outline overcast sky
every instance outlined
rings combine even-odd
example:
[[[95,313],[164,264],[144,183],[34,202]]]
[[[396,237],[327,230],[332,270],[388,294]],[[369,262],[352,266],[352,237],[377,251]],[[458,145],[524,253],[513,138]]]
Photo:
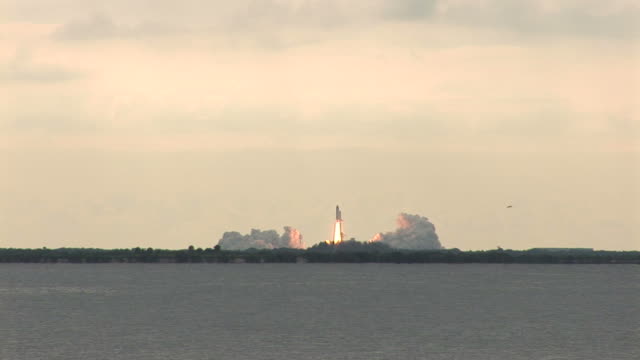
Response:
[[[147,247],[178,248],[215,245],[224,231],[297,227],[308,246],[331,237],[334,205],[341,204],[347,237],[367,240],[377,232],[393,230],[399,211],[427,216],[435,225],[443,246],[465,249],[552,247],[592,247],[600,249],[640,249],[640,3],[634,0],[239,0],[108,0],[0,0],[0,247]]]

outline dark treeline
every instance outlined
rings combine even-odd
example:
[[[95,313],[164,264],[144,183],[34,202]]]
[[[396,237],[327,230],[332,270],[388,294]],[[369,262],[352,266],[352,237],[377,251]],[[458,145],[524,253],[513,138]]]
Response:
[[[184,250],[167,250],[147,248],[119,249],[110,250],[81,248],[39,249],[0,249],[0,263],[297,263],[456,263],[497,263],[582,264],[640,264],[640,251],[594,251],[590,249],[549,249],[507,250],[499,249],[483,251],[462,251],[457,249],[435,250],[405,250],[393,249],[382,243],[361,243],[354,241],[347,241],[336,245],[322,243],[305,250],[291,249],[258,250],[254,249],[227,251],[218,247],[205,249],[190,247]]]

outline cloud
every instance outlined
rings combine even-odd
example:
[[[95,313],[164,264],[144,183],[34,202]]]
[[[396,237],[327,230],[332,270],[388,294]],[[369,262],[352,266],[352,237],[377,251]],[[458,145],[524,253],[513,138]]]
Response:
[[[56,83],[65,82],[77,79],[83,76],[82,72],[68,70],[67,68],[53,64],[37,63],[33,61],[31,53],[27,50],[23,49],[19,49],[8,63],[0,66],[0,82],[11,83]]]
[[[20,82],[43,83],[53,83],[64,82],[76,79],[80,77],[80,74],[75,72],[69,71],[63,68],[54,66],[41,65],[39,66],[35,66],[15,68],[10,66],[0,71],[0,82]]]
[[[54,37],[63,40],[83,40],[108,38],[117,36],[120,31],[114,23],[112,19],[103,14],[95,14],[87,19],[77,20],[69,22],[60,27],[54,34]]]
[[[548,5],[543,1],[520,2],[509,6],[497,1],[441,1],[337,0],[206,2],[186,0],[182,6],[163,2],[145,12],[135,11],[143,4],[136,0],[126,3],[118,0],[97,11],[81,4],[57,28],[40,26],[27,40],[16,31],[2,29],[15,44],[0,44],[0,55],[18,44],[34,41],[39,57],[15,59],[0,68],[2,81],[9,83],[6,100],[5,125],[21,132],[32,128],[100,133],[105,136],[232,137],[237,145],[256,141],[264,146],[385,146],[464,146],[475,136],[492,144],[503,138],[513,142],[581,136],[584,129],[607,119],[634,119],[632,80],[634,65],[631,45],[617,41],[586,42],[561,36],[552,42],[514,42],[497,44],[510,24],[521,24],[523,29],[535,29],[536,24],[564,18],[576,7],[565,1]],[[588,1],[577,13],[592,17],[621,14],[622,5],[601,8]],[[57,84],[53,86],[23,87],[19,83]],[[48,127],[46,120],[65,119]],[[63,98],[73,98],[73,102],[58,105]],[[56,42],[47,36],[53,29]],[[70,81],[89,74],[83,81]],[[74,119],[89,118],[91,123]]]
[[[588,36],[637,37],[640,33],[640,4],[628,1],[612,1],[607,3],[591,1],[557,1],[553,2],[544,0],[514,1],[488,0],[483,1],[461,0],[440,1],[438,16],[439,21],[466,27],[483,27],[523,34]]]
[[[384,10],[382,14],[384,18],[395,20],[419,20],[432,19],[438,6],[438,0],[398,0],[396,1],[389,1],[385,2]]]
[[[191,0],[178,7],[167,4],[159,5],[140,13],[145,15],[132,15],[132,9],[142,8],[141,3],[135,1],[109,6],[108,11],[93,13],[88,8],[83,16],[74,11],[53,35],[60,40],[96,40],[114,38],[141,38],[153,36],[168,36],[187,32],[233,39],[237,41],[246,37],[255,39],[250,44],[281,48],[334,37],[333,31],[360,31],[366,29],[374,31],[386,24],[400,24],[404,23],[449,26],[472,29],[483,28],[514,34],[588,36],[599,36],[637,38],[640,34],[640,4],[622,0],[607,2],[606,6],[599,2],[569,0],[552,2],[545,0],[511,1],[491,0],[307,0],[239,0],[232,3],[222,2],[206,2]],[[429,29],[417,29],[416,37]]]
[[[53,38],[58,40],[75,41],[99,40],[117,38],[135,38],[157,36],[181,33],[187,30],[182,27],[172,26],[165,23],[149,21],[138,22],[132,25],[117,24],[111,17],[103,13],[96,13],[92,15],[78,20],[73,20],[62,25],[52,34]]]

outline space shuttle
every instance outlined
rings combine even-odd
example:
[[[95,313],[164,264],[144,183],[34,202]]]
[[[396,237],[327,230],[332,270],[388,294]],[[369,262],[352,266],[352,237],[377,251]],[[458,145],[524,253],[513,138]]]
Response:
[[[338,205],[336,205],[336,220],[338,221],[342,221],[341,211]]]

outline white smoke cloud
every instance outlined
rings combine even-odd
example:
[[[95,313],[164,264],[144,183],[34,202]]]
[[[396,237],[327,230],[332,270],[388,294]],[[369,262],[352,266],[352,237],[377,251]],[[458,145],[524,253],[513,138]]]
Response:
[[[301,234],[298,230],[288,226],[284,226],[284,232],[281,237],[275,230],[266,230],[252,229],[250,234],[243,235],[238,232],[225,232],[218,243],[223,250],[242,250],[251,248],[262,249],[289,248],[303,249],[304,245]]]
[[[377,234],[369,241],[374,242],[383,242],[394,248],[423,250],[432,249],[439,249],[443,248],[435,231],[435,226],[426,217],[404,213],[402,213],[398,216],[397,223],[398,227],[394,232],[380,233]]]
[[[305,248],[302,235],[297,229],[285,225],[284,229],[284,233],[281,238],[281,243],[282,241],[285,245],[282,247],[302,249]]]

